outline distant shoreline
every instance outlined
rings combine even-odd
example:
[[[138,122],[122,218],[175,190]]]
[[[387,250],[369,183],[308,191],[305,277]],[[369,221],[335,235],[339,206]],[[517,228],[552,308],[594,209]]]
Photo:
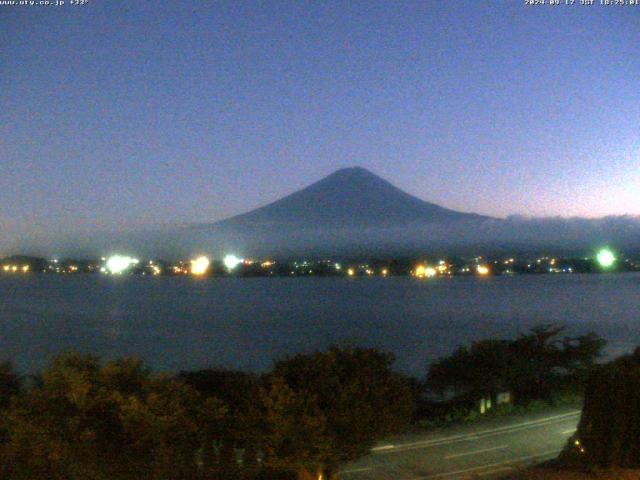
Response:
[[[20,255],[0,259],[0,276],[12,276],[30,274],[61,274],[65,275],[88,274],[157,276],[236,277],[289,277],[312,276],[335,277],[377,277],[411,276],[422,278],[461,276],[478,276],[482,277],[531,274],[619,273],[640,271],[640,257],[630,257],[607,248],[603,248],[591,256],[572,257],[548,255],[534,257],[524,256],[482,256],[468,257],[417,255],[410,257],[386,258],[355,258],[295,259],[280,260],[269,258],[243,258],[230,254],[221,259],[200,255],[195,258],[172,261],[151,258],[141,259],[123,254],[116,254],[98,259],[49,259]]]

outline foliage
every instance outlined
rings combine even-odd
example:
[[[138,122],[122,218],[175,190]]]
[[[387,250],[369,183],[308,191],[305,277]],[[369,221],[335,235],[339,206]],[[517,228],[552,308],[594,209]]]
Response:
[[[550,399],[559,391],[570,386],[577,389],[581,388],[588,373],[592,369],[604,346],[604,340],[592,333],[574,338],[566,337],[561,340],[557,338],[564,328],[545,325],[531,329],[528,334],[524,334],[513,340],[498,340],[492,339],[475,342],[469,347],[459,347],[451,356],[439,360],[430,367],[426,384],[429,390],[436,393],[476,400],[482,397],[494,397],[499,391],[511,391],[517,402],[524,403],[537,399]]]
[[[295,470],[308,469],[315,471],[322,469],[324,464],[331,455],[331,440],[327,432],[327,416],[321,411],[315,397],[309,396],[295,392],[283,379],[275,377],[262,393],[262,399],[265,404],[267,429],[265,440],[265,446],[268,456],[270,465],[278,468]]]
[[[640,348],[637,348],[634,354],[620,358],[595,370],[589,379],[585,395],[585,401],[582,415],[575,438],[570,443],[565,455],[588,464],[607,467],[611,466],[640,468]]]
[[[201,423],[201,429],[204,440],[203,459],[205,461],[207,474],[229,477],[233,471],[240,469],[245,471],[257,468],[264,456],[262,438],[265,426],[264,411],[260,395],[261,381],[259,376],[241,371],[205,369],[191,372],[181,372],[178,377],[197,391],[203,397],[220,403],[224,406],[225,414],[223,418],[215,422]],[[242,452],[242,466],[238,465],[237,452]]]
[[[96,357],[72,353],[58,356],[40,376],[35,387],[18,399],[7,418],[9,436],[2,452],[3,478],[20,479],[46,478],[53,479],[129,479],[184,478],[193,474],[195,467],[194,454],[200,443],[197,426],[200,417],[215,418],[222,412],[215,410],[220,406],[208,404],[206,409],[200,408],[197,395],[192,389],[170,377],[151,375],[138,360],[127,359],[115,361],[102,366]]]
[[[0,363],[0,411],[4,410],[9,407],[12,400],[20,391],[20,377],[15,373],[13,365],[11,362]]]
[[[104,363],[94,356],[72,353],[60,355],[25,389],[9,363],[0,365],[0,410],[3,410],[0,443],[0,478],[15,480],[39,478],[103,480],[203,478],[248,479],[293,478],[301,471],[326,473],[328,478],[338,465],[367,452],[376,439],[405,429],[413,418],[419,388],[415,381],[392,371],[393,356],[375,349],[331,347],[328,351],[297,355],[277,362],[271,372],[261,376],[237,371],[204,370],[171,376],[153,374],[137,359],[122,359]],[[457,350],[452,356],[436,362],[428,374],[431,391],[456,391],[462,399],[470,395],[490,395],[509,388],[523,399],[554,398],[559,382],[580,384],[588,376],[604,342],[594,334],[558,340],[561,329],[542,326],[514,340],[486,340]],[[463,400],[447,412],[450,417],[471,420]],[[604,386],[608,380],[599,376]]]
[[[413,392],[407,379],[392,371],[393,356],[375,349],[345,348],[332,347],[328,351],[296,356],[277,363],[263,392],[267,414],[269,432],[266,443],[270,452],[279,458],[296,458],[310,468],[330,469],[335,465],[363,454],[378,437],[402,430],[411,420],[415,403]]]
[[[21,386],[20,377],[16,374],[12,363],[8,362],[0,363],[0,444],[6,442],[8,435],[8,431],[6,411],[8,410],[14,400],[21,390]]]
[[[210,370],[182,373],[176,376],[152,374],[138,359],[122,359],[104,363],[96,357],[74,353],[60,355],[37,377],[29,388],[20,389],[19,379],[8,365],[0,367],[0,398],[4,399],[3,436],[0,440],[0,479],[15,480],[41,478],[65,480],[223,478],[230,480],[295,478],[299,472],[331,471],[338,463],[363,453],[377,437],[402,429],[411,419],[414,403],[413,391],[409,381],[391,370],[392,356],[373,349],[333,348],[326,352],[297,356],[277,363],[270,374],[259,376],[236,371]]]

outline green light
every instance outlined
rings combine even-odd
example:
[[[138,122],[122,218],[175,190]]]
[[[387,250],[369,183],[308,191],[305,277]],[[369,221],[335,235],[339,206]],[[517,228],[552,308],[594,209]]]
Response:
[[[604,268],[609,268],[614,264],[616,260],[615,256],[611,250],[605,249],[601,249],[598,253],[596,258],[600,266]]]

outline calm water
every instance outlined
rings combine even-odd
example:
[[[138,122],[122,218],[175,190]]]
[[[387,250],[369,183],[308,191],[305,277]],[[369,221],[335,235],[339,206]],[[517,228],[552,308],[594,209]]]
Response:
[[[0,357],[13,360],[21,371],[37,371],[54,353],[71,349],[96,353],[106,357],[134,355],[144,358],[154,369],[175,370],[212,366],[260,370],[268,368],[276,357],[342,343],[375,346],[396,353],[400,369],[421,375],[429,361],[451,352],[457,345],[490,336],[513,336],[536,324],[551,322],[564,323],[572,335],[593,330],[607,338],[611,355],[625,352],[640,344],[640,274],[613,275],[553,275],[486,278],[456,278],[421,281],[410,278],[366,279],[304,278],[213,279],[82,276],[33,276],[0,278]]]

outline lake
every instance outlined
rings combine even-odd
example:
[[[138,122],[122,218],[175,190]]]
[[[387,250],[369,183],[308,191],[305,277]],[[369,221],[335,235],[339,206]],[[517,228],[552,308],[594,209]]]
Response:
[[[422,376],[429,362],[452,351],[456,346],[487,337],[512,337],[540,323],[562,323],[571,335],[595,331],[609,340],[608,355],[624,354],[640,344],[640,273],[600,275],[526,275],[510,277],[459,277],[422,280],[407,277],[389,278],[210,278],[79,275],[0,276],[0,358],[13,360],[21,373],[39,370],[56,353],[71,349],[110,357],[129,355],[141,357],[154,369],[171,371],[208,367],[227,367],[263,371],[284,355],[324,348],[334,343],[378,347],[396,354],[398,369]]]

